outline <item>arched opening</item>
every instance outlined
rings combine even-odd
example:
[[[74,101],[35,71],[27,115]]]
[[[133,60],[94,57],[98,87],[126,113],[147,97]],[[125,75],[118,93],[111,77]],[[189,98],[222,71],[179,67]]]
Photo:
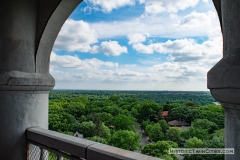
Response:
[[[104,1],[83,1],[66,22],[59,34],[54,46],[51,58],[51,73],[57,82],[54,89],[85,89],[108,90],[169,90],[206,91],[206,74],[211,67],[222,58],[222,38],[218,18],[214,6],[211,1],[194,1],[190,3],[182,2],[173,7],[170,2],[155,2],[127,0],[123,2],[115,2],[110,4]]]
[[[208,70],[221,58],[222,47],[222,36],[217,15],[211,1],[206,0],[189,2],[187,1],[176,2],[176,6],[171,5],[172,2],[152,2],[144,1],[136,2],[129,0],[130,1],[108,3],[96,1],[85,1],[79,6],[66,22],[61,31],[55,43],[51,57],[51,73],[56,79],[56,89],[118,90],[166,90],[207,91],[206,76]],[[157,121],[159,117],[151,117]],[[116,126],[108,126],[113,129]]]

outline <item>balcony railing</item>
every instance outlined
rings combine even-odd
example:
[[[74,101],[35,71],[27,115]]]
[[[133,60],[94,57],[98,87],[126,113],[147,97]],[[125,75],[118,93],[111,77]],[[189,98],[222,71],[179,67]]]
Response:
[[[160,160],[160,159],[152,157],[138,153],[125,150],[107,145],[95,142],[88,140],[75,137],[44,129],[37,127],[27,129],[28,151],[28,160]]]

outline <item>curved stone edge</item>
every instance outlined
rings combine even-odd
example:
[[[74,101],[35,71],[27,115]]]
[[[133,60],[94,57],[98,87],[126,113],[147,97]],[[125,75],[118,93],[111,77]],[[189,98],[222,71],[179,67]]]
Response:
[[[240,88],[224,88],[220,89],[210,89],[212,96],[222,104],[228,103],[226,104],[239,105],[240,103]],[[240,110],[240,107],[239,108]]]
[[[240,105],[238,104],[222,103],[221,104],[224,108],[235,109],[240,110]]]
[[[67,19],[74,10],[83,0],[62,0],[59,4],[55,9],[48,21],[42,34],[39,42],[36,57],[36,72],[39,73],[44,73],[48,72],[49,68],[49,62],[50,56],[55,40],[56,39],[61,28]]]
[[[207,87],[210,89],[230,88],[240,88],[240,62],[239,64],[240,59],[240,55],[238,54],[240,51],[240,49],[236,49],[235,52],[238,52],[235,54],[234,54],[230,56],[226,56],[219,61],[208,73],[207,76]]]
[[[52,90],[55,85],[55,81],[53,77],[49,74],[35,73],[29,73],[17,71],[9,71],[11,72],[6,72],[0,73],[0,90],[5,91],[3,90],[18,91],[48,91]]]

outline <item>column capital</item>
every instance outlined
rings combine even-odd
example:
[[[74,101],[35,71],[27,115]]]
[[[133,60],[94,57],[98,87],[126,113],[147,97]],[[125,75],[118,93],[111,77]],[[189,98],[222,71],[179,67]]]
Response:
[[[52,90],[55,84],[55,80],[54,79],[50,74],[34,73],[29,73],[17,71],[11,71],[7,72],[0,72],[0,92],[1,90],[4,91],[48,91]]]
[[[225,55],[208,73],[207,78],[207,86],[210,90],[213,97],[217,100],[224,103],[236,104],[240,104],[240,53],[240,49],[234,49],[233,53],[229,55]]]
[[[240,110],[240,105],[238,104],[222,103],[221,102],[221,106],[225,108],[230,109]]]

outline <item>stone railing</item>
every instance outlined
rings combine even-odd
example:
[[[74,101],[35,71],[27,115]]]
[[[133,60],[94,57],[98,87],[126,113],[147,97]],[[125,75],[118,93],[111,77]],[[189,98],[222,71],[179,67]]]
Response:
[[[75,137],[44,129],[37,127],[27,129],[26,134],[28,142],[28,160],[160,160],[160,159],[152,157],[138,153],[125,150],[107,145],[95,142],[88,140]]]

